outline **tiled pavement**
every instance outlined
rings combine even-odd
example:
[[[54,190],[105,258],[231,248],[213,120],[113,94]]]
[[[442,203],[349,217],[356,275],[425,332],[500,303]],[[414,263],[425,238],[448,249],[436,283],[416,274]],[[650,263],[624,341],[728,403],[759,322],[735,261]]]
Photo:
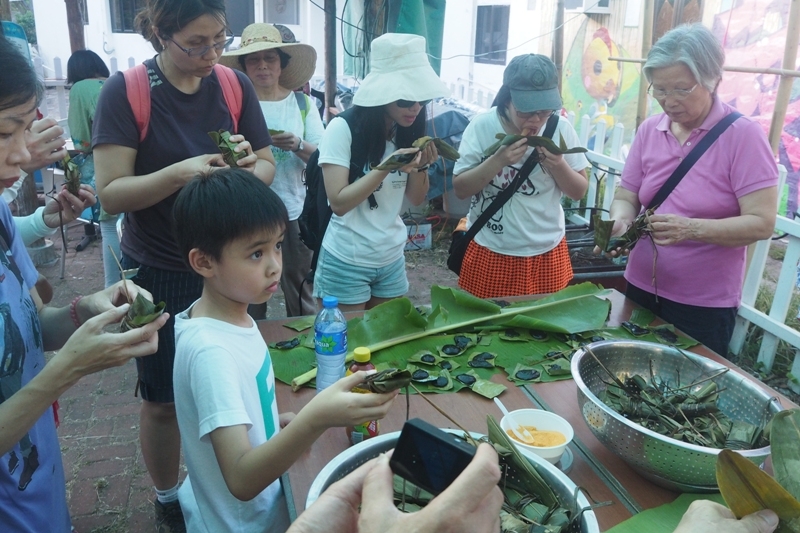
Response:
[[[58,431],[60,439],[67,485],[68,501],[74,527],[77,533],[101,532],[105,533],[122,532],[138,533],[155,531],[153,505],[154,492],[142,458],[138,438],[140,399],[133,396],[136,378],[135,362],[131,361],[125,365],[83,378],[78,384],[64,394],[59,401],[61,423]]]

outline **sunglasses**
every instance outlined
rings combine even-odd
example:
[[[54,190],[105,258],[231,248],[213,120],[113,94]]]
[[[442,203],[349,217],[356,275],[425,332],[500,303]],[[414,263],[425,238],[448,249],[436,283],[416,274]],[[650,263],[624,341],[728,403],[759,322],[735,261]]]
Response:
[[[415,104],[419,104],[421,107],[425,107],[432,100],[416,101],[402,100],[398,100],[395,102],[398,108],[412,108]]]

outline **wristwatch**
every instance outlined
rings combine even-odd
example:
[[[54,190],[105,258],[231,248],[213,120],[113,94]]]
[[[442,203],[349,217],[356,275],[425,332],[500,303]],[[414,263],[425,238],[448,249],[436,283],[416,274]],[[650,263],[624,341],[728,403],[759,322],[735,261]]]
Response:
[[[297,149],[293,150],[293,152],[295,152],[302,151],[304,147],[303,140],[301,139],[300,138]]]

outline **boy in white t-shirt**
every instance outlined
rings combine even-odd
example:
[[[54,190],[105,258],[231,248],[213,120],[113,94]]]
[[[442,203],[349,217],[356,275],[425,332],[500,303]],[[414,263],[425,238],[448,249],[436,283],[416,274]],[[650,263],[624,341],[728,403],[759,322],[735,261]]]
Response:
[[[357,394],[349,391],[366,377],[365,371],[346,377],[319,394],[298,414],[277,412],[273,371],[269,351],[253,319],[247,313],[248,303],[265,303],[278,288],[282,269],[281,245],[288,220],[286,207],[271,189],[246,170],[227,168],[193,179],[178,195],[173,209],[174,229],[181,252],[191,268],[203,278],[204,287],[201,298],[176,318],[176,353],[173,373],[177,416],[189,475],[178,492],[189,532],[243,532],[286,531],[289,522],[279,478],[292,464],[328,427],[346,426],[384,417],[396,394]]]

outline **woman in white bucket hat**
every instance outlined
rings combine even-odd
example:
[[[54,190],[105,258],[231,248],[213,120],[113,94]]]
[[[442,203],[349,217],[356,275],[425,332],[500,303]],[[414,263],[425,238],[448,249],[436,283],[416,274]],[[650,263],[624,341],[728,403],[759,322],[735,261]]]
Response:
[[[302,211],[305,197],[304,172],[309,157],[315,152],[324,132],[322,122],[316,107],[306,95],[293,90],[304,85],[314,73],[317,53],[310,45],[298,43],[283,43],[281,31],[271,24],[255,23],[243,29],[240,49],[224,53],[220,60],[221,64],[245,72],[255,87],[263,115],[272,133],[272,152],[276,162],[276,175],[271,186],[287,207],[289,223],[282,249],[284,264],[281,280],[281,288],[285,297],[287,317],[299,316],[315,312],[310,283],[303,283],[312,262],[312,252],[300,241],[298,219]],[[266,311],[265,303],[262,312]]]
[[[399,216],[404,196],[415,206],[423,202],[429,186],[427,169],[439,156],[432,143],[422,151],[410,147],[414,140],[425,135],[426,123],[425,105],[432,99],[447,95],[449,91],[430,66],[426,52],[425,39],[415,35],[390,33],[376,38],[371,45],[371,70],[356,92],[353,101],[354,106],[330,122],[320,145],[319,162],[323,172],[326,191],[333,213],[322,243],[314,281],[314,297],[335,296],[344,310],[368,309],[389,299],[403,296],[408,289],[403,250],[408,231]],[[398,170],[386,171],[371,169],[392,155],[418,152],[412,161]]]

